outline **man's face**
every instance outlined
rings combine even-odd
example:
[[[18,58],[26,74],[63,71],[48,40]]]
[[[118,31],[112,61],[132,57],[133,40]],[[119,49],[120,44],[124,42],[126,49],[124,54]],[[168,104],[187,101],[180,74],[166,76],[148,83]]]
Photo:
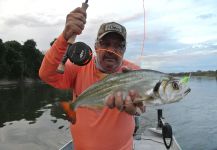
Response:
[[[122,62],[124,53],[125,51],[125,43],[120,35],[116,33],[108,33],[99,40],[96,44],[96,51],[98,62],[100,66],[103,70],[102,71],[106,73],[112,73],[116,71],[120,66]]]

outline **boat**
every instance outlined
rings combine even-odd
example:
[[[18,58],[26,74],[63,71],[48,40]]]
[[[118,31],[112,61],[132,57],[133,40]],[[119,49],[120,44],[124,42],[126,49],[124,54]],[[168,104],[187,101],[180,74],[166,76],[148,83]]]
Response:
[[[133,150],[182,150],[175,137],[172,133],[172,128],[170,124],[164,121],[166,120],[162,117],[162,109],[158,109],[158,122],[157,127],[150,128],[144,129],[146,130],[141,133],[136,133],[136,132],[139,127],[139,116],[135,116],[135,121],[136,127],[135,125],[134,139]],[[72,139],[58,150],[74,150],[73,141]]]

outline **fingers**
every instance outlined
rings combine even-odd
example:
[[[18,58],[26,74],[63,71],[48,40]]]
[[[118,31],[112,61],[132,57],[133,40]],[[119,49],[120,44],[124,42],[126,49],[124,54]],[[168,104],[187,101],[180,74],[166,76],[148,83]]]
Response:
[[[123,93],[121,92],[117,92],[115,96],[115,105],[119,111],[123,111],[124,107],[123,95],[122,97]]]
[[[111,109],[115,107],[115,99],[114,95],[110,95],[106,98],[105,105],[107,106]]]
[[[109,107],[111,109],[115,107],[120,111],[123,111],[124,109],[124,102],[122,96],[122,92],[117,92],[117,93],[113,95],[109,95],[106,99],[105,101],[105,105]]]
[[[78,7],[67,15],[66,20],[65,27],[63,33],[64,38],[67,40],[74,35],[78,35],[81,34],[85,26],[86,22],[86,14],[85,10],[81,9],[83,8]]]
[[[80,7],[77,7],[77,8],[70,12],[71,13],[79,13],[84,15],[86,19],[86,11]]]
[[[131,90],[129,91],[129,95],[132,99],[133,102],[135,99],[135,98],[140,97],[137,91],[133,90]]]
[[[86,24],[86,13],[80,12],[73,12],[73,11],[69,13],[66,18],[68,20],[73,20],[74,18],[74,20],[82,22],[84,24]]]
[[[138,93],[134,90],[130,90],[128,94],[124,100],[123,97],[123,92],[117,92],[117,93],[113,95],[109,95],[106,99],[106,103],[105,104],[111,109],[116,107],[119,111],[124,111],[131,115],[140,114],[145,112],[145,108],[143,102],[140,102],[135,104],[133,103],[136,98],[140,97]]]
[[[136,105],[138,109],[139,107],[140,113],[144,113],[146,111],[146,107],[143,102],[138,103]]]
[[[134,115],[136,112],[136,107],[132,102],[132,98],[129,96],[127,96],[125,102],[125,112],[126,112],[131,115]]]

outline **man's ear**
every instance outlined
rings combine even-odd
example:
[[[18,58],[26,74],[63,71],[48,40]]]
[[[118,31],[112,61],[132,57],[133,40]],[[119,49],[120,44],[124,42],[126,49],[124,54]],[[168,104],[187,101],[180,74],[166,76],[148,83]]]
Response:
[[[95,45],[95,50],[99,48],[99,43],[96,39],[95,43],[94,47]]]
[[[97,47],[97,42],[96,41],[94,46],[96,51]]]

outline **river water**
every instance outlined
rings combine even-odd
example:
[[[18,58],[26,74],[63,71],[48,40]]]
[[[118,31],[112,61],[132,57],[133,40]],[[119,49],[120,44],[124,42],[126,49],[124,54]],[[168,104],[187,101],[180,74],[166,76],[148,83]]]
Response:
[[[64,115],[56,105],[57,102],[61,100],[68,100],[72,97],[70,91],[60,91],[40,82],[18,83],[10,83],[4,84],[0,82],[0,150],[9,150],[13,149],[22,150],[50,150],[57,149],[71,139],[68,128],[69,124]],[[190,82],[191,92],[184,100],[177,103],[156,107],[147,107],[147,111],[141,116],[141,126],[139,130],[141,132],[147,127],[156,126],[157,120],[157,115],[156,110],[160,108],[163,109],[163,115],[170,124],[172,125],[174,134],[176,138],[183,150],[217,150],[217,116],[216,118],[217,110],[217,78],[213,77],[192,77]]]

